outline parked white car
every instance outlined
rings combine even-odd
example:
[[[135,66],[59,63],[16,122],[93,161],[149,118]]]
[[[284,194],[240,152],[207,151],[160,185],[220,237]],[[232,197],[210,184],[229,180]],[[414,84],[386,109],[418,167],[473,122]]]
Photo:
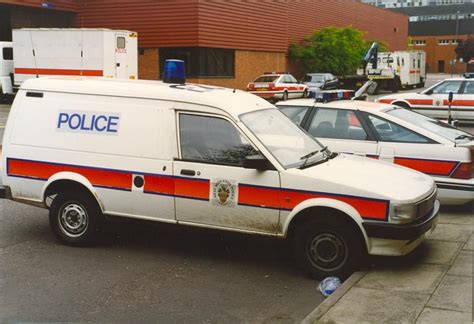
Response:
[[[359,101],[336,101],[324,104],[315,102],[311,99],[299,99],[276,104],[287,116],[331,149],[331,150],[365,156],[386,161],[414,169],[434,177],[438,187],[438,197],[443,204],[461,204],[474,200],[474,165],[473,161],[474,149],[474,135],[452,127],[445,123],[397,106]]]
[[[376,102],[383,103],[392,104],[417,111],[431,117],[442,119],[447,119],[449,106],[448,96],[450,92],[453,92],[453,100],[451,104],[451,115],[454,120],[474,122],[474,80],[463,78],[453,78],[451,79],[446,79],[419,93],[402,93],[380,97]]]
[[[290,73],[276,73],[272,72],[270,73],[266,73],[260,76],[252,82],[247,85],[247,91],[260,97],[268,99],[276,99],[284,101],[288,99],[299,98],[307,98],[309,89],[307,85],[299,83]]]

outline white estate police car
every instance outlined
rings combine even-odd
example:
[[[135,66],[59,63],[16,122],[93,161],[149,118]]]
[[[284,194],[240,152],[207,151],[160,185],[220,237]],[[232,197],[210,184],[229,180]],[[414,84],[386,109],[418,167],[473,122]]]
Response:
[[[377,102],[397,105],[405,108],[409,108],[434,118],[447,119],[448,115],[449,103],[448,96],[450,92],[453,92],[453,100],[451,104],[451,115],[454,120],[474,122],[474,80],[462,78],[453,78],[444,80],[419,93],[404,93],[385,96],[378,98]]]
[[[304,98],[308,96],[308,92],[309,90],[307,85],[301,84],[290,74],[285,72],[269,72],[260,76],[252,82],[247,85],[247,91],[260,97],[271,99],[279,99],[284,101],[290,98]]]
[[[17,94],[8,119],[3,143],[1,195],[18,202],[44,207],[50,210],[50,224],[55,235],[65,244],[80,245],[93,243],[104,216],[110,215],[233,231],[291,238],[297,260],[302,267],[315,277],[324,277],[331,274],[347,276],[364,253],[376,255],[403,255],[414,249],[435,226],[439,207],[436,197],[437,190],[433,178],[408,169],[370,159],[331,152],[294,124],[281,112],[265,100],[241,91],[200,85],[170,84],[154,81],[137,81],[52,77],[27,80]]]
[[[474,200],[474,139],[473,135],[452,127],[445,123],[397,106],[359,101],[334,101],[326,104],[316,103],[310,99],[300,99],[284,102],[277,105],[288,117],[318,139],[332,150],[365,156],[386,161],[414,169],[427,174],[433,176],[438,186],[438,197],[443,204],[461,204]]]

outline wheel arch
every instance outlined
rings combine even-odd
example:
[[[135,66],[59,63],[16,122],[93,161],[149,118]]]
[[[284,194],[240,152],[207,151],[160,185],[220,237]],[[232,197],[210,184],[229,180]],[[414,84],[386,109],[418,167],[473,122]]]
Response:
[[[329,198],[317,198],[313,199],[309,199],[301,203],[295,207],[287,218],[282,230],[285,237],[291,236],[296,227],[310,219],[329,217],[328,215],[332,215],[336,214],[343,218],[348,224],[357,228],[361,239],[363,240],[368,252],[370,249],[370,242],[362,224],[362,219],[357,210],[347,203],[337,200]]]
[[[103,205],[90,181],[85,177],[79,174],[71,172],[59,172],[48,179],[48,180],[44,186],[42,196],[43,202],[47,203],[46,202],[47,197],[54,195],[67,190],[77,190],[85,193],[91,196],[97,203],[101,211],[105,211]]]
[[[391,104],[396,105],[400,107],[407,108],[411,108],[411,107],[410,103],[407,100],[403,99],[396,99],[392,101]]]

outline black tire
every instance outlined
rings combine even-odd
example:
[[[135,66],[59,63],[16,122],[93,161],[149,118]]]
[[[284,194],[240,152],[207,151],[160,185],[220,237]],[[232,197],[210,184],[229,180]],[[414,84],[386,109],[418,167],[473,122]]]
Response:
[[[399,78],[397,77],[392,81],[391,86],[391,91],[394,93],[398,92],[401,86],[401,82]]]
[[[96,241],[97,234],[103,222],[103,215],[97,203],[90,194],[79,191],[74,192],[70,191],[66,191],[58,194],[54,199],[51,205],[49,215],[50,227],[57,238],[64,244],[74,246],[86,246],[94,244]]]
[[[409,109],[410,107],[409,105],[404,102],[394,102],[391,104],[404,108]]]
[[[320,280],[329,276],[336,276],[344,280],[356,270],[359,263],[363,260],[366,253],[365,246],[360,238],[358,234],[358,230],[342,221],[338,221],[338,217],[330,217],[331,221],[320,219],[311,220],[299,225],[296,229],[293,238],[293,254],[299,266],[312,277]]]
[[[303,93],[303,98],[308,98],[308,91],[306,88]]]
[[[288,92],[286,91],[285,90],[282,97],[282,101],[284,101],[288,100]]]

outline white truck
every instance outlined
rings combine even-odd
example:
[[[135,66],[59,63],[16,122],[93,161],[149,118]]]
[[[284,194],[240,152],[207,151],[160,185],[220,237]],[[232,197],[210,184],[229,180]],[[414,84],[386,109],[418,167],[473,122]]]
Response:
[[[62,76],[68,75],[87,76],[101,76],[109,78],[132,79],[137,79],[137,33],[125,30],[93,29],[24,28],[13,30],[12,42],[0,42],[1,55],[0,70],[0,96],[13,95],[17,87],[27,79],[53,75]]]
[[[426,75],[426,53],[423,51],[397,51],[393,52],[383,52],[378,54],[377,63],[377,67],[375,68],[373,63],[369,63],[367,67],[367,75],[368,79],[376,81],[380,90],[381,89],[391,90],[396,93],[401,88],[419,88],[424,87]]]

